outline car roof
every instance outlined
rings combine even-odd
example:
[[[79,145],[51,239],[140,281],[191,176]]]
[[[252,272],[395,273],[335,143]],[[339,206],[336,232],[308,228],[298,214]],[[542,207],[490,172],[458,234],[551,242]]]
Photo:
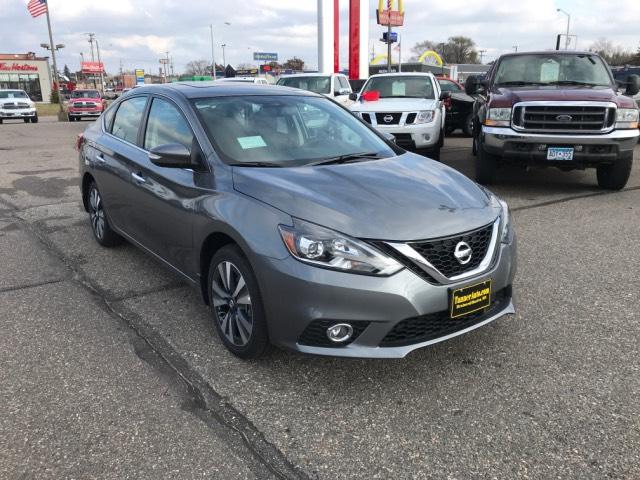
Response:
[[[379,77],[387,77],[408,76],[422,76],[432,78],[436,77],[430,72],[393,72],[391,73],[381,73],[372,75],[368,78]]]
[[[303,77],[313,77],[322,76],[324,77],[334,75],[344,75],[340,73],[328,73],[314,72],[312,73],[305,73],[293,74],[281,75],[281,78]]]
[[[219,97],[228,96],[271,95],[282,95],[311,96],[322,97],[322,95],[299,89],[281,86],[269,85],[264,85],[246,82],[194,81],[196,82],[179,82],[167,84],[146,85],[136,88],[136,94],[147,93],[151,93],[180,94],[187,98]]]
[[[547,55],[551,54],[558,55],[583,55],[600,56],[596,53],[587,51],[565,50],[540,50],[538,51],[532,51],[512,52],[504,54],[500,57],[516,56],[529,55]]]

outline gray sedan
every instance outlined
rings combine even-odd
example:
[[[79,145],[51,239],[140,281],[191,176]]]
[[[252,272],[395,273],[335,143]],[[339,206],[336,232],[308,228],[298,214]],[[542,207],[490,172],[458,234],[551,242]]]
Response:
[[[447,166],[401,149],[336,103],[320,95],[296,89],[245,84],[201,82],[139,87],[114,102],[78,140],[82,196],[97,243],[109,248],[127,239],[198,288],[211,310],[212,322],[226,348],[244,359],[259,356],[269,344],[313,354],[353,357],[402,357],[417,348],[463,334],[513,311],[512,285],[516,269],[516,242],[507,206],[493,194]]]

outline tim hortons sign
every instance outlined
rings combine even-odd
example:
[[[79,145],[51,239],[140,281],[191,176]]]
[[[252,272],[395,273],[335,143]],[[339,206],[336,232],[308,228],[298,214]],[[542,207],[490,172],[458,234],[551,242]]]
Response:
[[[25,64],[12,63],[12,64],[0,62],[0,71],[22,71],[37,72],[38,68],[36,66]]]

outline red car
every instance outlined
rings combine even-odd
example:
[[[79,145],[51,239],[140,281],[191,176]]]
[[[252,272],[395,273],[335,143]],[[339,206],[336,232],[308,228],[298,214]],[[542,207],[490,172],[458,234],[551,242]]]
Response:
[[[106,103],[102,96],[98,90],[74,90],[72,93],[68,103],[68,113],[69,121],[79,120],[83,117],[99,117],[106,107]]]

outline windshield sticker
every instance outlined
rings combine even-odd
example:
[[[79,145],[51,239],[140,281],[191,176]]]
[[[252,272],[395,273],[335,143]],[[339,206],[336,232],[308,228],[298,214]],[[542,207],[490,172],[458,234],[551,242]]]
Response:
[[[406,87],[404,82],[393,82],[392,85],[392,96],[406,96]]]
[[[257,148],[266,147],[267,145],[262,137],[258,135],[259,136],[238,137],[237,139],[241,146],[243,150]]]
[[[560,65],[555,62],[549,61],[542,64],[541,66],[540,81],[546,83],[554,82],[558,81]]]

